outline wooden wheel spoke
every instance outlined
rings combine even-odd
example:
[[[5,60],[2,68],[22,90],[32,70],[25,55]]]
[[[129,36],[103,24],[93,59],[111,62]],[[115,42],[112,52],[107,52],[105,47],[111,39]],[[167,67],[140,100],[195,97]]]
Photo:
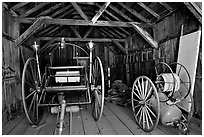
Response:
[[[139,119],[139,125],[141,123],[143,112],[142,108],[143,110],[142,106],[141,109]]]
[[[146,101],[147,99],[151,94],[152,92],[152,87],[151,86],[148,92],[146,97],[145,98]]]
[[[37,92],[35,91],[35,89],[34,91],[29,94],[29,95],[25,97],[25,101],[26,100],[32,95]]]
[[[146,107],[147,118],[148,117],[152,125],[154,125],[151,117],[148,110],[147,109]]]
[[[134,109],[141,106],[142,105],[137,104],[139,105],[137,105],[133,107]]]
[[[136,93],[138,93],[140,97],[139,97],[141,100],[141,93],[140,93],[138,88],[136,84],[136,82],[133,88],[134,90],[139,91]],[[135,88],[134,89],[134,87],[135,87]]]
[[[36,87],[35,86],[30,84],[29,82],[25,81],[26,85],[27,84],[34,89],[36,89]]]
[[[140,108],[135,116],[137,119],[137,117],[140,112],[142,108],[140,105]]]
[[[34,83],[35,80],[33,78],[29,71],[26,71],[26,80],[29,81],[31,82],[29,83]]]
[[[156,116],[148,106],[146,106],[147,110],[156,118]]]
[[[145,82],[145,89],[144,94],[146,100],[147,91],[149,82],[148,81],[147,79]]]
[[[138,93],[139,91],[141,96],[142,99],[144,99],[144,97],[142,93],[141,84],[140,83],[138,79],[138,83],[137,81],[139,88]],[[140,91],[141,91],[141,92],[140,92]]]
[[[141,85],[142,92],[143,100],[145,96],[144,89],[144,80],[145,79],[141,78],[141,82],[142,80]]]
[[[149,121],[147,114],[147,111],[145,106],[144,109],[144,113],[147,125],[148,130],[150,128]]]
[[[143,129],[145,129],[145,122],[146,124],[144,111],[145,108],[143,107],[142,111],[142,115],[143,123],[142,121]]]
[[[133,90],[133,94],[137,96],[137,98],[141,100],[141,97],[137,95],[138,94],[134,91]]]
[[[29,107],[28,111],[29,113],[35,100],[35,97],[37,93],[35,93],[33,97]]]

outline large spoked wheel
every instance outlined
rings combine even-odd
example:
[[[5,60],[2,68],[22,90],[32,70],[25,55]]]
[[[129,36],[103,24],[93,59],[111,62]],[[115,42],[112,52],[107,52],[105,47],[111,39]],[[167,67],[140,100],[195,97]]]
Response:
[[[156,87],[155,87],[153,83],[148,77],[144,76],[139,76],[135,81],[133,85],[132,92],[132,107],[134,116],[139,127],[145,131],[145,132],[149,132],[153,130],[157,125],[159,121],[160,113],[160,105],[159,98]]]
[[[96,121],[100,120],[100,119],[102,115],[104,104],[104,74],[102,63],[99,57],[96,57],[96,58],[93,65],[93,79],[92,84],[93,86],[91,87],[93,92],[92,96],[93,110],[93,114],[94,118]]]
[[[178,102],[179,102],[184,99],[189,95],[191,87],[191,82],[190,75],[187,70],[182,64],[175,62],[173,63],[171,63],[170,66],[172,68],[173,72],[177,74],[179,76],[180,82],[180,87],[178,91],[175,91],[174,95],[171,97]]]
[[[156,79],[155,84],[158,91],[158,92],[162,92],[165,93],[166,97],[167,98],[160,98],[160,102],[166,102],[171,99],[175,91],[175,87],[176,81],[175,76],[172,70],[169,65],[163,62],[160,62],[154,66],[154,68],[156,75]],[[165,82],[163,78],[164,75],[168,75],[174,79],[172,80],[168,81],[170,82]],[[164,87],[169,87],[165,85],[171,85],[171,90],[167,91],[164,91],[167,89]]]
[[[39,123],[43,115],[42,108],[39,107],[39,104],[38,104],[41,93],[40,82],[37,67],[37,63],[36,59],[32,58],[29,58],[26,62],[24,66],[22,77],[22,97],[24,109],[26,116],[30,123],[35,125]]]

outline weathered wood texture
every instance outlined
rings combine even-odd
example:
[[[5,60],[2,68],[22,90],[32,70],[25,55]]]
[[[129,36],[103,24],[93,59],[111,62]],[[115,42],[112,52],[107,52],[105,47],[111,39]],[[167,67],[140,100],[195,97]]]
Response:
[[[128,49],[129,53],[126,57],[126,64],[128,64],[130,76],[129,75],[130,82],[130,86],[138,76],[143,75],[151,76],[153,66],[159,62],[166,62],[167,64],[178,61],[177,60],[179,45],[179,40],[181,32],[181,25],[184,25],[183,31],[183,35],[196,31],[199,27],[199,23],[197,20],[187,8],[183,8],[181,12],[176,12],[170,16],[164,19],[156,24],[154,30],[154,38],[159,44],[159,49],[156,50],[151,48],[150,47],[143,39],[137,35],[128,38]],[[198,61],[197,71],[197,75],[194,93],[195,93],[194,97],[195,103],[195,113],[197,113],[201,118],[202,112],[202,104],[201,102],[202,98],[201,93],[202,95],[202,85],[201,83],[202,79],[202,75],[201,71],[202,67],[202,61]],[[199,58],[202,59],[201,54],[201,47],[200,49]]]
[[[13,40],[19,36],[19,24],[15,23],[13,18],[10,14],[10,13],[2,9],[2,30],[3,34],[5,34],[9,37],[3,37],[2,40],[2,125],[3,125],[8,122],[17,111],[20,107],[20,98],[21,100],[20,93],[21,89],[20,78],[20,61],[19,59],[20,53],[18,48],[15,48]]]
[[[126,107],[122,107],[109,102],[105,102],[104,110],[102,115],[101,120],[96,122],[92,115],[91,105],[86,108],[86,106],[80,106],[80,112],[73,113],[72,122],[72,135],[178,135],[178,130],[170,126],[164,126],[159,122],[158,126],[152,131],[148,133],[139,128],[135,121],[132,110]],[[57,127],[56,123],[57,115],[55,114],[51,114],[46,110],[41,121],[39,125],[35,126],[34,125],[30,125],[28,121],[24,115],[18,117],[12,121],[9,121],[2,129],[2,134],[5,135],[53,135],[56,130],[57,132]],[[199,127],[198,124],[201,121],[197,121],[194,119],[189,126],[190,128],[190,135],[202,135],[202,127]],[[69,113],[66,113],[65,118],[65,122],[63,130],[63,135],[69,135]]]

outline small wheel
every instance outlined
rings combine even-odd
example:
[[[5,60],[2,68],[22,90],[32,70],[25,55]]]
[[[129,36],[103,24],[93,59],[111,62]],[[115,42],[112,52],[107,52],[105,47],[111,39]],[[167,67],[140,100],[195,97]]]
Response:
[[[104,73],[102,63],[99,57],[96,57],[96,58],[93,65],[93,75],[92,73],[93,79],[92,84],[93,86],[91,90],[93,91],[92,101],[93,105],[93,114],[94,118],[96,121],[100,120],[100,119],[102,115],[104,103],[104,90],[105,92],[104,86],[105,88],[104,83]]]
[[[176,79],[174,74],[172,70],[169,65],[163,62],[160,62],[154,66],[155,71],[156,75],[156,79],[155,84],[158,91],[159,92],[164,92],[167,97],[168,98],[163,98],[161,99],[160,97],[160,102],[166,102],[171,99],[175,91],[175,89]],[[173,80],[168,81],[170,82],[165,82],[163,78],[163,76],[167,75],[166,76],[169,75],[168,76],[172,77]],[[167,91],[165,90],[168,89]],[[170,87],[170,91],[169,89]],[[169,86],[166,86],[167,85]]]
[[[179,76],[180,82],[180,87],[178,91],[175,91],[174,95],[171,97],[178,102],[179,102],[184,99],[189,95],[191,88],[191,82],[190,75],[185,67],[179,63],[173,62],[175,63],[171,63],[170,66],[172,68],[173,72],[177,74]]]
[[[32,58],[29,58],[26,62],[24,66],[22,77],[22,98],[24,110],[27,118],[30,123],[35,125],[39,123],[41,119],[43,114],[42,112],[42,108],[39,107],[39,99],[41,92],[40,82],[38,73],[37,68],[37,63],[36,59]]]
[[[157,125],[159,121],[160,113],[160,105],[159,98],[156,87],[155,87],[153,83],[148,77],[144,76],[139,76],[135,81],[133,85],[132,92],[132,97],[131,95],[132,101],[132,107],[134,116],[139,127],[145,131],[145,132],[149,132],[153,130]]]

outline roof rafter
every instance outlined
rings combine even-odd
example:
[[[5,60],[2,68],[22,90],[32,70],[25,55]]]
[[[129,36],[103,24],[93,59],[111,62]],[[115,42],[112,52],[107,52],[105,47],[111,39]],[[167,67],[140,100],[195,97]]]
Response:
[[[99,10],[96,14],[92,19],[92,21],[94,24],[106,9],[110,3],[111,2],[106,2]]]
[[[88,21],[88,17],[86,15],[82,10],[77,4],[76,2],[71,2],[71,3],[76,10],[85,21]]]
[[[25,14],[20,15],[20,17],[27,17],[28,16],[34,12],[40,9],[46,5],[50,4],[48,2],[44,2],[31,9],[24,13]]]
[[[143,3],[142,2],[138,2],[136,3],[142,7],[152,15],[158,19],[161,17],[155,12]]]
[[[16,10],[20,8],[29,3],[30,2],[19,2],[18,4],[14,5],[11,9],[15,11]]]
[[[51,7],[45,11],[44,11],[37,15],[37,17],[46,15],[47,14],[48,14],[54,10],[60,7],[63,3],[58,3],[60,4],[57,4]]]
[[[119,2],[118,4],[124,8],[132,14],[139,19],[144,22],[150,22],[150,21],[137,12],[135,10],[131,9],[129,8],[131,7],[129,7],[123,3]]]
[[[111,5],[109,5],[109,7],[120,15],[127,20],[133,22],[133,20],[122,12],[123,11],[118,10],[118,9]]]

